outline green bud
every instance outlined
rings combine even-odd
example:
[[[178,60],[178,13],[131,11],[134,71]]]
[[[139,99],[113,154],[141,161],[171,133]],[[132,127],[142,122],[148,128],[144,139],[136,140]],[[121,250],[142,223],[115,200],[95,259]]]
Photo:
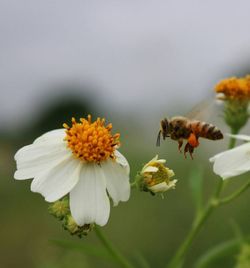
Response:
[[[235,267],[236,268],[249,268],[250,266],[250,244],[248,243],[244,243],[241,247],[240,251],[237,257],[237,263]]]
[[[63,221],[63,228],[68,231],[71,235],[76,235],[79,237],[85,236],[92,230],[93,226],[93,224],[86,224],[83,226],[78,226],[74,219],[73,218],[70,212],[69,203],[69,199],[70,198],[66,197],[61,200],[55,202],[50,205],[48,209],[50,214],[51,214],[61,221]]]
[[[78,226],[77,224],[71,215],[67,216],[63,225],[64,229],[68,231],[72,235],[76,235],[81,238],[82,236],[86,236],[92,229],[93,228],[93,224],[86,224],[82,226]]]
[[[68,197],[66,197],[61,200],[59,200],[51,204],[48,209],[50,214],[51,214],[60,220],[64,219],[70,212],[69,206],[69,202]]]

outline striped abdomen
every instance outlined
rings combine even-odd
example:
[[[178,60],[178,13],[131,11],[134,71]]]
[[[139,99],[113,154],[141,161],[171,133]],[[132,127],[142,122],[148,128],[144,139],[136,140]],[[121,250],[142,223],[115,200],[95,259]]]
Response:
[[[195,120],[191,120],[193,121],[190,121],[190,128],[193,130],[191,131],[197,135],[197,137],[201,137],[212,140],[216,140],[223,139],[223,135],[221,131],[215,126],[211,124],[204,122]]]

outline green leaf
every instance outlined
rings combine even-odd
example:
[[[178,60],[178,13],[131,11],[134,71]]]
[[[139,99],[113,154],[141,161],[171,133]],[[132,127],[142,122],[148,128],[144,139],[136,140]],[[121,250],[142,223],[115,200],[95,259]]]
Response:
[[[110,261],[115,261],[110,255],[107,251],[108,250],[92,245],[88,245],[81,243],[79,243],[74,241],[62,240],[52,239],[48,241],[52,242],[51,243],[63,248],[66,249],[74,250],[83,252],[84,253]]]
[[[222,243],[216,246],[209,250],[198,259],[194,267],[197,268],[204,268],[213,267],[212,265],[215,261],[224,257],[235,255],[235,254],[239,249],[241,245],[244,241],[250,241],[250,236],[249,236],[243,240],[238,238],[228,241]]]
[[[144,268],[150,268],[150,266],[148,262],[145,258],[140,252],[136,252],[135,256],[138,264],[139,264],[139,267]]]
[[[190,174],[189,175],[189,185],[191,190],[192,196],[196,209],[197,214],[201,209],[202,207],[202,199],[203,193],[202,195],[203,177],[203,170],[201,167],[197,167],[196,169],[191,170]]]

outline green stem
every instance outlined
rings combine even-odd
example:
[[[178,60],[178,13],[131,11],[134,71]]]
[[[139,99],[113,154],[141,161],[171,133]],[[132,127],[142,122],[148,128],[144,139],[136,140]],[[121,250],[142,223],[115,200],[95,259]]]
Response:
[[[195,217],[190,231],[178,249],[176,253],[170,261],[170,263],[166,266],[169,268],[179,268],[183,266],[184,258],[194,238],[200,230],[202,227],[204,223],[218,205],[220,205],[219,197],[226,183],[222,180],[220,180],[218,184],[214,193],[208,201],[207,206],[198,214]],[[235,138],[231,137],[228,148],[231,149],[235,146],[236,141]],[[237,134],[239,130],[232,129],[232,134]],[[242,192],[246,189],[243,189],[237,196]]]
[[[236,143],[236,139],[232,137],[231,136],[229,143],[229,149],[234,148]],[[238,134],[239,130],[237,129],[231,129],[231,134],[235,135]]]
[[[219,201],[219,205],[221,205],[226,204],[230,202],[236,198],[240,195],[250,187],[250,179],[248,182],[241,187],[236,191],[227,197],[224,198]]]
[[[125,257],[118,251],[104,235],[101,230],[98,226],[94,226],[96,227],[94,229],[97,236],[107,250],[114,259],[115,260],[119,263],[120,263],[121,267],[128,268],[133,268],[133,267]]]
[[[182,264],[184,260],[184,257],[188,249],[197,233],[199,232],[204,223],[213,211],[215,207],[217,207],[219,203],[218,198],[223,188],[223,182],[221,179],[214,194],[208,203],[207,207],[200,213],[196,216],[193,222],[191,230],[179,248],[176,253],[167,267],[170,268],[177,268],[182,267]]]

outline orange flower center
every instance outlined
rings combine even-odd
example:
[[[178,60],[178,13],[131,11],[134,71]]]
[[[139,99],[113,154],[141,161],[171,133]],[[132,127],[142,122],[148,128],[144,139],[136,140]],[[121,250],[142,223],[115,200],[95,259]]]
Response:
[[[215,89],[216,93],[223,93],[224,97],[228,99],[237,100],[249,100],[250,98],[250,77],[248,74],[248,76],[241,78],[232,77],[221,81],[216,85]]]
[[[72,118],[72,125],[70,128],[67,124],[63,124],[63,126],[66,130],[66,135],[65,139],[68,144],[68,146],[76,157],[84,161],[90,162],[94,162],[99,163],[110,158],[114,159],[115,157],[114,152],[116,147],[120,145],[119,139],[120,135],[118,133],[114,135],[111,134],[112,124],[105,125],[105,119],[96,118],[98,119],[92,123],[90,114],[87,119],[83,118],[80,118],[80,123],[76,122],[75,118]]]

